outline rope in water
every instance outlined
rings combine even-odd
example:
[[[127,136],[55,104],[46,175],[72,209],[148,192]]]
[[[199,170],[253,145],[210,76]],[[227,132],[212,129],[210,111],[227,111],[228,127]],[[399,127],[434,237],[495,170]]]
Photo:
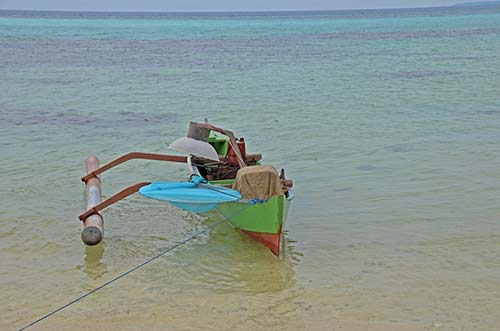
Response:
[[[251,200],[245,199],[241,197],[241,195],[238,196],[227,192],[222,190],[217,189],[217,187],[218,186],[207,183],[202,182],[197,185],[211,190],[215,191],[219,193],[227,195],[239,199],[234,202],[238,202],[250,204],[255,204],[262,203],[268,201],[265,199],[255,198]]]
[[[135,271],[152,262],[170,252],[186,244],[190,241],[209,231],[214,229],[218,226],[224,222],[229,220],[242,212],[252,205],[248,205],[234,213],[228,217],[223,216],[220,212],[216,209],[218,213],[222,215],[223,219],[218,221],[215,223],[200,231],[193,234],[182,241],[172,246],[166,250],[155,256],[150,258],[142,263],[125,272],[92,290],[82,295],[62,306],[52,311],[21,328],[17,330],[20,331],[27,329],[53,315],[74,304],[96,292],[113,283]]]

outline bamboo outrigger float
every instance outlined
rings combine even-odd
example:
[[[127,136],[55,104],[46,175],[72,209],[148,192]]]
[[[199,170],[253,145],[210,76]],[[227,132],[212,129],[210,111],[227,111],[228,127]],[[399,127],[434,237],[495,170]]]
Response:
[[[277,256],[280,252],[283,226],[285,222],[290,202],[293,198],[292,181],[285,179],[285,173],[282,168],[280,175],[272,166],[260,164],[261,154],[246,154],[245,139],[235,137],[232,131],[219,128],[207,123],[199,123],[191,122],[187,137],[180,138],[170,145],[171,149],[188,154],[184,156],[135,152],[124,155],[100,167],[98,159],[94,156],[87,158],[87,175],[81,178],[86,185],[87,197],[87,210],[78,217],[84,224],[82,239],[86,245],[96,245],[103,239],[103,219],[101,210],[137,192],[147,197],[167,201],[180,208],[205,215],[214,209],[236,228],[267,247]],[[133,159],[140,159],[183,163],[187,163],[190,175],[188,182],[141,182],[128,187],[102,202],[99,175],[115,166]]]

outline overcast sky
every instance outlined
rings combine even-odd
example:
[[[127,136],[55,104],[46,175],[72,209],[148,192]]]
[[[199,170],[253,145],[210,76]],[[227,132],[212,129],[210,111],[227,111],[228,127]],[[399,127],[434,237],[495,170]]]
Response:
[[[416,7],[439,6],[448,5],[468,0],[0,0],[0,9],[48,10],[102,11],[201,11],[222,11],[275,10],[320,10],[385,8]]]

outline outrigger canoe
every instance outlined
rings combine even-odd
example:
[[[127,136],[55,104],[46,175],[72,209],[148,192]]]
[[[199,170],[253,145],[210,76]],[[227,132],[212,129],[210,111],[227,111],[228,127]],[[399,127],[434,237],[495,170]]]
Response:
[[[127,154],[116,159],[101,167],[96,166],[96,157],[87,159],[87,175],[81,179],[87,186],[87,210],[79,216],[85,227],[81,237],[87,245],[95,245],[102,240],[103,234],[101,210],[130,195],[137,192],[149,198],[166,201],[179,208],[207,216],[214,212],[220,215],[237,229],[268,248],[279,257],[282,238],[283,228],[286,220],[290,203],[293,198],[292,181],[285,178],[284,168],[279,173],[273,166],[261,164],[262,155],[258,154],[247,154],[245,138],[236,138],[232,132],[206,123],[190,122],[187,136],[174,141],[169,147],[173,150],[183,153],[185,156],[146,153],[136,152]],[[100,201],[100,174],[107,170],[131,159],[142,159],[186,163],[189,171],[189,179],[184,182],[144,182],[132,185],[104,201]]]

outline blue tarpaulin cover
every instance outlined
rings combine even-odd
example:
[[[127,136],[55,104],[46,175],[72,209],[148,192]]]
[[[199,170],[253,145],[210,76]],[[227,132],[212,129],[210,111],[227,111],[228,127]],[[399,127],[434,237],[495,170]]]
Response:
[[[161,200],[165,200],[180,208],[194,212],[206,212],[212,210],[220,203],[236,201],[241,199],[241,195],[238,191],[223,187],[209,184],[202,184],[195,179],[193,182],[155,182],[141,188],[138,192],[147,197]]]

